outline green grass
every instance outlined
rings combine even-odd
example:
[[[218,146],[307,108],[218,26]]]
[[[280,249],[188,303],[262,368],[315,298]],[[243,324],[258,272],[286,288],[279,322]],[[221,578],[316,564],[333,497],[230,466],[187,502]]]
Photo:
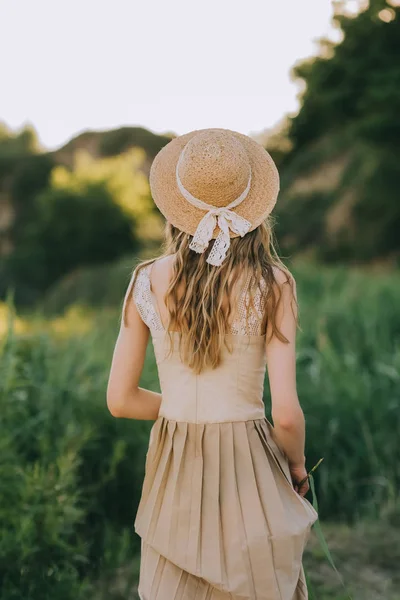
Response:
[[[396,440],[400,425],[400,312],[400,279],[397,273],[379,276],[372,273],[348,272],[344,269],[322,270],[306,268],[296,272],[303,332],[299,334],[298,355],[298,391],[307,419],[307,453],[311,467],[321,455],[325,458],[316,475],[322,515],[326,518],[331,517],[351,520],[364,516],[398,519],[400,471],[400,450]]]
[[[67,338],[51,332],[26,333],[17,337],[11,334],[3,343],[0,379],[0,479],[0,571],[3,575],[1,599],[9,600],[27,598],[31,600],[54,597],[60,599],[87,598],[97,577],[115,569],[129,556],[134,556],[139,547],[139,538],[133,533],[133,520],[140,494],[150,422],[131,422],[113,419],[106,409],[105,389],[115,332],[116,318],[107,324],[108,314],[100,314],[92,332]]]
[[[41,600],[45,598],[88,600],[133,598],[138,570],[139,539],[133,532],[133,522],[141,489],[150,422],[133,422],[113,419],[106,410],[105,391],[112,351],[118,327],[120,297],[112,309],[70,310],[65,317],[15,319],[15,330],[2,338],[0,370],[0,563],[2,600]],[[398,436],[400,421],[399,375],[400,369],[400,281],[397,273],[382,275],[308,266],[295,268],[299,298],[302,330],[298,338],[298,388],[307,423],[307,463],[310,468],[322,455],[325,459],[315,474],[322,525],[336,563],[354,592],[354,598],[396,600],[393,584],[398,562],[400,455]],[[327,563],[323,561],[318,547],[311,542],[306,565],[319,600],[339,600],[342,596]],[[156,366],[150,345],[141,384],[158,390]],[[377,576],[364,597],[359,590],[372,572]],[[266,385],[266,412],[271,408]],[[360,533],[361,524],[368,524],[367,534]],[[122,290],[126,283],[116,277]],[[125,268],[120,275],[125,281]]]
[[[398,567],[400,556],[399,529],[395,528],[384,522],[371,522],[361,521],[351,527],[343,524],[324,524],[323,529],[329,546],[335,557],[335,561],[344,581],[346,589],[354,600],[399,600],[400,578]],[[315,592],[314,596],[310,593],[310,600],[342,600],[349,600],[335,573],[329,566],[322,552],[316,536],[312,533],[304,555],[304,566],[309,577],[311,590]]]

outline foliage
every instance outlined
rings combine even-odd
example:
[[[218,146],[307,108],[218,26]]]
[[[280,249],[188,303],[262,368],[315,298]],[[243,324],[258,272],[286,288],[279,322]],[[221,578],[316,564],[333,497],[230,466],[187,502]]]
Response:
[[[137,257],[129,257],[121,260],[116,263],[109,263],[95,267],[82,267],[74,271],[63,278],[48,290],[40,304],[48,315],[61,314],[72,304],[78,304],[84,307],[116,307],[121,303],[134,267],[137,262]]]
[[[0,360],[0,471],[3,483],[0,487],[0,570],[8,574],[2,581],[4,598],[40,600],[49,596],[65,600],[93,598],[99,578],[107,591],[116,569],[124,565],[136,565],[131,574],[137,576],[137,562],[133,560],[139,549],[139,540],[133,530],[133,520],[140,495],[150,423],[112,419],[105,405],[106,381],[120,313],[122,293],[114,309],[106,311],[100,308],[102,298],[97,298],[97,312],[68,311],[63,318],[18,317],[18,330],[4,339]],[[400,464],[398,437],[400,408],[398,395],[400,364],[400,280],[397,276],[298,265],[295,270],[300,306],[301,330],[298,340],[298,388],[307,423],[307,463],[310,468],[323,455],[324,461],[315,474],[323,527],[328,520],[353,522],[362,518],[381,519],[388,527],[400,524],[399,502]],[[158,390],[155,359],[150,344],[141,385]],[[121,264],[113,281],[122,291],[127,283],[127,273]],[[124,597],[121,580],[117,585],[116,598]],[[266,386],[266,414],[270,413],[268,386]]]
[[[2,210],[12,218],[7,230],[0,232],[5,241],[0,247],[0,296],[4,296],[9,288],[15,288],[17,303],[33,304],[46,289],[60,278],[76,268],[112,260],[135,250],[138,241],[150,243],[161,237],[162,219],[151,201],[148,180],[143,170],[147,157],[143,148],[129,148],[121,155],[95,159],[85,147],[74,147],[73,141],[63,149],[53,153],[33,153],[36,146],[29,130],[13,136],[4,126],[0,131],[0,193],[2,197]],[[169,140],[140,129],[126,128],[131,140],[163,145]],[[108,135],[104,134],[86,134],[99,137],[98,142]]]
[[[28,288],[44,290],[54,281],[80,265],[102,263],[134,249],[135,241],[132,229],[132,220],[113,200],[109,193],[102,187],[93,185],[81,193],[64,189],[49,189],[36,198],[36,219],[26,227],[19,237],[19,244],[8,260],[7,265],[10,275],[10,280]]]
[[[139,259],[149,259],[157,254],[153,252],[140,250],[137,255],[128,256],[116,262],[92,267],[83,267],[76,270],[64,277],[48,290],[40,304],[48,315],[61,314],[72,304],[78,304],[84,307],[115,307],[120,305],[133,270]]]
[[[39,153],[40,148],[36,133],[31,127],[26,127],[17,133],[10,132],[7,127],[0,122],[0,192],[3,186],[4,192],[9,190],[15,202],[14,209],[19,213],[30,204],[35,194],[43,189],[48,183],[50,173],[53,166],[53,161],[50,154]]]
[[[87,337],[60,338],[57,332],[26,335],[16,338],[12,332],[4,342],[1,355],[0,400],[2,418],[0,424],[1,439],[0,468],[2,483],[0,490],[0,547],[1,597],[8,600],[59,598],[66,600],[78,598],[86,599],[91,588],[90,581],[116,567],[138,550],[139,539],[133,535],[132,525],[141,487],[149,425],[145,422],[120,422],[110,416],[105,405],[105,385],[112,344],[106,333],[115,332],[115,319],[107,326],[107,315],[98,318],[104,324]]]
[[[28,155],[18,161],[14,172],[10,190],[17,210],[22,211],[26,208],[26,204],[34,199],[34,197],[49,185],[51,172],[54,166],[54,163],[50,154],[39,154],[35,155]],[[25,211],[22,216],[26,218]]]
[[[324,516],[353,519],[360,514],[371,513],[389,514],[395,507],[400,476],[397,457],[396,432],[399,426],[399,399],[396,391],[400,380],[400,319],[397,307],[400,303],[400,279],[396,273],[382,274],[371,272],[348,271],[343,268],[322,269],[317,266],[299,265],[293,269],[297,282],[302,330],[298,338],[298,390],[307,418],[309,459],[310,467],[323,455],[325,459],[316,476]],[[134,260],[117,264],[113,273],[111,265],[103,270],[86,271],[84,276],[77,279],[73,286],[61,288],[48,301],[47,306],[59,310],[69,302],[91,303],[87,287],[100,290],[104,278],[112,283],[109,290],[96,294],[93,300],[96,307],[120,306]],[[268,407],[270,397],[266,388],[266,402]],[[325,435],[321,437],[321,425]]]
[[[282,171],[282,194],[277,209],[281,246],[285,252],[311,251],[323,261],[369,262],[381,258],[396,260],[400,253],[399,237],[400,211],[397,197],[400,168],[396,157],[399,151],[400,119],[397,107],[400,103],[400,8],[384,0],[371,0],[367,9],[354,17],[338,13],[335,19],[344,37],[337,45],[324,41],[321,55],[297,65],[294,70],[294,76],[305,84],[299,113],[291,118],[288,130],[282,133],[290,150],[280,160]],[[318,193],[322,204],[316,210]],[[330,176],[337,164],[335,177]]]
[[[18,156],[36,153],[39,149],[39,144],[36,132],[30,125],[23,128],[17,133],[11,132],[4,123],[0,122],[0,156]]]
[[[148,181],[140,169],[144,159],[143,153],[136,148],[120,156],[96,160],[87,153],[78,151],[72,171],[62,166],[54,166],[52,155],[38,155],[28,156],[18,161],[13,174],[11,189],[16,217],[12,230],[15,248],[11,254],[2,259],[2,294],[11,286],[16,288],[16,300],[30,303],[61,277],[79,267],[110,261],[136,249],[138,236],[136,224],[139,218],[143,222],[140,231],[141,240],[160,236],[161,221],[150,200]]]
[[[339,127],[343,129],[349,127],[354,137],[362,136],[371,141],[397,148],[400,132],[400,118],[396,107],[400,104],[400,8],[391,6],[383,0],[371,0],[367,9],[361,12],[356,18],[338,13],[335,18],[343,33],[343,40],[338,44],[331,47],[331,54],[307,61],[294,68],[294,76],[301,79],[306,83],[300,112],[292,121],[290,135],[296,150]],[[387,14],[392,15],[391,20],[387,23]]]
[[[400,278],[395,274],[379,275],[374,273],[348,272],[343,268],[326,270],[304,267],[295,270],[298,287],[302,331],[299,335],[298,358],[298,392],[306,414],[308,443],[308,460],[311,467],[323,455],[324,461],[315,475],[323,517],[335,516],[350,519],[368,515],[398,519],[400,473],[398,449],[394,440],[399,427],[400,399],[397,392],[400,381],[400,322],[398,308],[400,300]]]
[[[148,179],[140,169],[145,158],[144,152],[139,149],[132,149],[121,155],[99,159],[94,159],[86,150],[75,153],[74,165],[71,171],[61,165],[56,167],[52,173],[52,186],[59,189],[66,189],[80,192],[93,185],[105,187],[116,203],[133,216],[144,215],[151,211],[152,207],[149,188]]]

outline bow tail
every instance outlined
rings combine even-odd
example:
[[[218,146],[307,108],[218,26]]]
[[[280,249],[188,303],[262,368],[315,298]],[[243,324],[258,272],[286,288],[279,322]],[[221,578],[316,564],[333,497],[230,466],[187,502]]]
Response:
[[[228,222],[225,216],[221,214],[217,219],[217,223],[220,229],[220,232],[214,242],[206,262],[214,266],[220,266],[225,258],[230,245],[230,241],[229,226]]]
[[[243,237],[249,230],[251,226],[251,223],[242,217],[231,211],[227,211],[226,214],[222,214],[219,216],[217,221],[221,231],[220,232],[214,243],[208,258],[207,259],[208,263],[214,266],[219,266],[222,264],[226,257],[227,252],[230,246],[230,236],[229,229]]]
[[[215,240],[212,247],[209,255],[206,262],[214,266],[220,266],[223,262],[225,258],[230,245],[230,238],[228,233],[228,237],[221,231]]]
[[[189,248],[197,253],[202,253],[206,250],[211,239],[216,225],[216,217],[211,213],[207,213],[198,224],[196,231],[190,244]]]
[[[215,266],[220,266],[226,257],[227,252],[230,246],[230,230],[243,237],[251,227],[251,223],[242,217],[227,209],[216,213],[211,211],[206,214],[199,223],[189,247],[192,250],[201,254],[207,249],[212,237],[215,228],[217,224],[220,230],[207,259],[207,263]]]

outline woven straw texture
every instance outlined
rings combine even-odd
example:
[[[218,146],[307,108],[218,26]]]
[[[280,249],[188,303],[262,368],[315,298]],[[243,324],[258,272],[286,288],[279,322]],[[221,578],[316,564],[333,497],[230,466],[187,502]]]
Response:
[[[150,184],[152,196],[157,206],[168,221],[183,232],[193,235],[205,212],[189,203],[179,191],[176,180],[176,166],[181,152],[185,148],[184,157],[179,169],[179,175],[184,186],[192,195],[208,204],[218,207],[226,206],[240,195],[246,187],[251,169],[251,185],[249,193],[243,202],[233,210],[252,223],[250,231],[255,229],[271,212],[276,202],[279,190],[279,176],[276,166],[268,152],[259,144],[246,135],[226,129],[214,128],[193,131],[172,140],[155,157],[150,170]],[[213,237],[217,237],[220,228],[216,227]],[[239,235],[230,231],[231,238]]]

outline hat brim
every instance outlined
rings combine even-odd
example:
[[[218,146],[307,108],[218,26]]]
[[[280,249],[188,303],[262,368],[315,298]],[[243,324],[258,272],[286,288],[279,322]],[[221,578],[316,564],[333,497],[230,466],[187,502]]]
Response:
[[[169,222],[183,232],[194,235],[200,221],[204,216],[205,212],[189,203],[179,191],[176,180],[176,165],[180,154],[186,144],[193,136],[206,131],[224,131],[233,134],[243,145],[247,153],[251,167],[252,175],[250,191],[241,204],[234,209],[236,213],[248,220],[251,224],[250,232],[259,226],[271,212],[276,202],[279,191],[279,174],[275,164],[268,152],[258,143],[247,136],[234,131],[223,129],[203,129],[193,131],[175,138],[162,148],[156,156],[152,164],[149,177],[151,193],[154,201],[161,212]],[[217,237],[219,230],[218,226],[213,234],[213,238]],[[230,232],[231,237],[238,237],[236,233]]]

